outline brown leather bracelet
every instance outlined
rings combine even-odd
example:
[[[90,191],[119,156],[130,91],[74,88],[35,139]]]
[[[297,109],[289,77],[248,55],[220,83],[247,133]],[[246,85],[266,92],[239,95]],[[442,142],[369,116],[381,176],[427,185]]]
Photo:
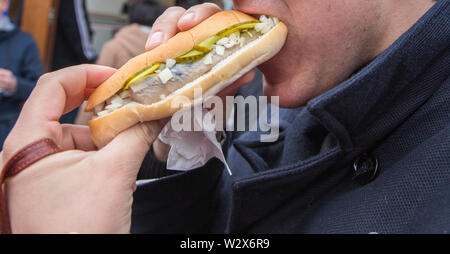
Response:
[[[52,140],[48,138],[44,138],[30,144],[25,147],[18,152],[11,158],[8,161],[4,166],[1,172],[0,177],[0,234],[9,234],[12,232],[10,222],[10,220],[7,207],[6,198],[3,191],[5,181],[9,177],[15,176],[23,170],[30,166],[36,162],[46,157],[51,155],[62,151]]]

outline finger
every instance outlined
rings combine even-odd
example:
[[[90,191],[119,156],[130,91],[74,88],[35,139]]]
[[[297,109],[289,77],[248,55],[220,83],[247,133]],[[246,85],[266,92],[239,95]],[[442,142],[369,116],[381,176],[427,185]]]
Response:
[[[153,146],[153,153],[156,158],[157,159],[162,162],[166,162],[168,159],[168,155],[170,151],[171,147],[170,145],[166,144],[163,142],[158,138],[154,141]]]
[[[215,4],[211,3],[205,3],[203,4],[194,6],[188,9],[184,14],[179,20],[177,25],[179,30],[181,31],[185,31],[190,29],[209,17],[216,13],[221,11],[221,8]]]
[[[184,8],[175,6],[176,7],[171,7],[166,10],[161,16],[157,18],[152,27],[152,30],[149,36],[148,40],[146,44],[146,50],[150,50],[158,46],[172,37],[178,32],[177,22],[182,15],[183,15],[186,10]]]
[[[129,181],[134,181],[144,158],[148,151],[151,145],[157,137],[162,128],[160,123],[157,120],[152,122],[147,122],[136,125],[122,132],[96,154],[96,159],[103,162],[107,162],[111,164],[113,168],[116,168],[130,177]]]
[[[2,74],[0,74],[0,79],[6,81],[4,80],[9,80],[10,79],[10,75]]]
[[[29,99],[24,106],[24,109],[27,109],[34,114],[34,119],[40,119],[54,121],[59,119],[61,115],[71,111],[80,105],[84,101],[85,90],[95,88],[115,72],[113,68],[91,65],[80,65],[63,69],[55,72],[46,74],[40,78]],[[32,111],[31,109],[37,109]]]
[[[45,137],[53,139],[58,145],[61,145],[63,135],[61,127],[58,121],[62,114],[72,110],[83,102],[84,98],[84,91],[86,87],[91,88],[97,86],[114,73],[114,69],[106,67],[90,65],[82,65],[68,68],[42,76],[24,106],[16,124],[6,142],[10,144],[8,152],[11,153],[32,142]]]
[[[86,88],[85,91],[85,99],[87,100],[90,96],[95,90],[94,88]]]
[[[64,124],[66,125],[62,125],[63,134],[62,141],[60,148],[64,150],[76,150],[91,151],[98,150],[96,146],[93,142],[91,138],[91,133],[89,127],[85,126]]]

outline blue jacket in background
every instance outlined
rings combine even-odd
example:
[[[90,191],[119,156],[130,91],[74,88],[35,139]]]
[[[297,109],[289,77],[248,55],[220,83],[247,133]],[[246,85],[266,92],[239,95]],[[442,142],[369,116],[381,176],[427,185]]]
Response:
[[[280,109],[280,139],[273,143],[261,143],[259,132],[249,132],[237,137],[232,132],[225,147],[226,157],[233,174],[229,175],[220,162],[211,159],[205,167],[184,173],[177,173],[149,182],[140,183],[134,196],[132,232],[137,233],[361,233],[450,233],[450,1],[443,0],[437,2],[419,21],[373,61],[338,86],[311,100],[306,107],[292,110]],[[141,168],[140,178],[151,178],[166,175],[163,164],[159,162],[149,153]]]
[[[0,33],[0,68],[7,69],[11,71],[15,76],[17,80],[17,88],[14,94],[8,95],[0,94],[0,151],[2,147],[4,140],[14,124],[20,112],[21,103],[27,99],[43,71],[39,56],[39,52],[36,44],[32,36],[26,33],[22,32],[16,27],[13,31],[8,32],[2,31]]]

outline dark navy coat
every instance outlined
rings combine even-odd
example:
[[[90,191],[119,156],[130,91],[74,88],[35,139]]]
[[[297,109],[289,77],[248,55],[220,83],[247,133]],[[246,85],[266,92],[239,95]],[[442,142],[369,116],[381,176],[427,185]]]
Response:
[[[167,175],[163,164],[155,160],[150,153],[144,162],[139,177],[144,178],[162,177],[156,181],[138,184],[133,207],[132,232],[137,233],[368,233],[450,233],[450,1],[438,1],[432,9],[390,47],[369,64],[341,84],[310,101],[306,107],[293,110],[280,110],[280,139],[273,143],[260,143],[260,133],[249,132],[237,137],[229,136],[226,151],[227,160],[233,172],[231,177],[218,160],[212,160],[204,167],[185,173]]]
[[[0,32],[0,68],[7,69],[11,71],[15,76],[17,80],[17,88],[15,93],[7,96],[0,94],[0,151],[4,140],[14,124],[20,112],[20,104],[27,99],[35,85],[37,80],[43,72],[42,66],[40,60],[38,48],[32,36],[29,34],[22,32],[16,27],[13,31],[6,32],[4,31]]]

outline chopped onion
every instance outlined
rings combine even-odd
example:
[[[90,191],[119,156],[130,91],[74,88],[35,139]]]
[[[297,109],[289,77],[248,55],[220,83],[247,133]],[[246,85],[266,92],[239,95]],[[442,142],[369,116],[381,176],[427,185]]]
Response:
[[[241,37],[239,40],[239,43],[240,47],[243,47],[245,43],[246,39],[245,37]]]
[[[230,35],[230,42],[233,46],[239,44],[241,36],[240,37],[240,32],[237,32]]]
[[[158,74],[158,76],[163,84],[166,84],[172,77],[173,79],[173,75],[171,71],[167,68],[162,71],[162,72]]]
[[[212,47],[212,50],[207,54],[210,54],[212,58],[214,55],[215,53],[216,55],[216,50],[214,49],[218,46],[214,44]]]
[[[221,46],[222,45],[217,45],[215,49],[217,54],[221,56],[223,56],[225,52],[225,47]]]
[[[94,113],[97,113],[102,111],[104,107],[104,103],[102,103],[94,107]]]
[[[268,22],[268,18],[264,15],[261,15],[260,17],[260,21],[263,23],[267,23]]]
[[[262,32],[267,26],[267,24],[262,22],[257,24],[256,24],[254,29],[258,32],[262,33]]]
[[[227,48],[228,49],[233,47],[235,44],[233,43],[228,43],[224,45],[226,49]]]
[[[105,110],[115,110],[121,107],[122,106],[124,105],[122,104],[111,104],[107,106],[106,105]]]
[[[238,32],[234,33],[229,36],[231,42],[232,41],[237,41],[239,39],[240,35],[240,34],[241,33]]]
[[[140,104],[134,101],[132,101],[128,103],[124,106],[126,106],[139,105],[140,105]]]
[[[279,19],[276,17],[272,17],[273,22],[275,25],[279,23]]]
[[[203,63],[207,65],[213,64],[212,63],[212,57],[211,53],[209,53],[206,55],[205,56],[203,60]]]
[[[255,29],[256,31],[261,33],[264,34],[270,31],[275,25],[279,23],[279,19],[275,17],[271,17],[269,18],[264,15],[262,15],[261,14],[260,19],[261,22],[255,25]]]
[[[120,98],[124,99],[130,97],[130,93],[129,90],[126,90],[124,91],[119,94]]]
[[[123,101],[121,97],[117,95],[116,95],[112,97],[110,102],[112,103],[110,104],[123,104]]]
[[[229,43],[229,38],[227,37],[223,37],[225,38],[222,38],[215,43],[218,45],[224,45],[228,43]]]
[[[166,62],[167,69],[168,67],[169,69],[173,67],[176,63],[176,60],[172,59],[167,59]]]
[[[106,116],[105,115],[109,114],[108,110],[103,110],[105,111],[101,111],[96,114],[100,117]]]
[[[265,23],[259,23],[255,25],[255,29],[258,33],[259,32],[263,34],[267,33],[271,28],[269,24]]]
[[[272,18],[268,19],[268,22],[267,23],[270,28],[274,27],[275,25],[275,24]]]

